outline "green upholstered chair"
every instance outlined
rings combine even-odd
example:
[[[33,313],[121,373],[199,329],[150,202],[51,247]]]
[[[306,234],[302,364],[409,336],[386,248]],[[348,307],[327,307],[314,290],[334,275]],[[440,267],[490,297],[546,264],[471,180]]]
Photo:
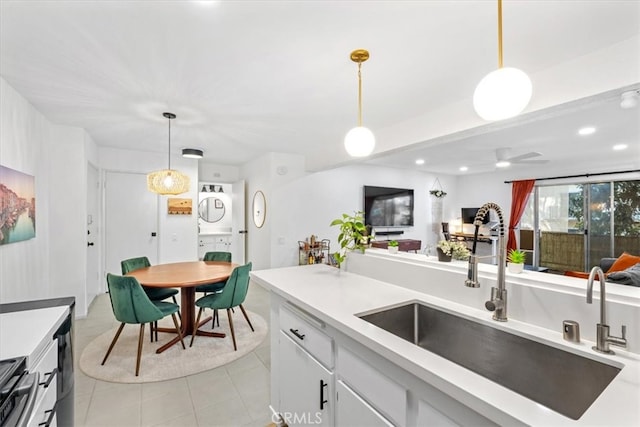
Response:
[[[198,327],[203,310],[207,308],[215,310],[222,309],[226,309],[234,347],[234,350],[237,350],[235,335],[231,313],[233,307],[239,306],[252,331],[255,331],[242,304],[246,298],[249,282],[249,273],[252,267],[252,263],[250,261],[248,264],[236,267],[232,272],[221,292],[208,295],[197,300],[195,304],[199,309],[197,317],[194,326],[195,330]],[[195,337],[196,333],[193,333],[190,345],[192,347]]]
[[[148,297],[137,280],[133,277],[118,276],[108,273],[107,280],[113,312],[116,318],[121,324],[112,341],[102,362],[104,366],[126,323],[127,324],[140,324],[135,376],[139,374],[145,324],[156,322],[170,314],[183,347],[186,349],[176,315],[179,310],[179,305],[167,302],[152,302]]]
[[[203,261],[211,261],[232,262],[232,254],[229,252],[224,252],[220,251],[218,252],[214,251],[205,253]],[[200,285],[195,288],[195,292],[214,293],[219,292],[225,285],[227,281],[217,282],[208,284]]]
[[[173,288],[160,288],[141,286],[151,301],[161,301],[170,297],[172,298],[174,304],[178,304],[175,295],[178,295],[178,290]],[[122,274],[124,275],[129,272],[142,268],[151,266],[151,265],[147,257],[137,257],[121,261]],[[177,316],[181,316],[179,312]]]

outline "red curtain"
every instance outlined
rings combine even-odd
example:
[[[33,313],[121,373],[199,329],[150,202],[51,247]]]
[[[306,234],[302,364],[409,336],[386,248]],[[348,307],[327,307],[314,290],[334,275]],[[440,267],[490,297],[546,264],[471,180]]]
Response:
[[[523,214],[530,194],[535,184],[535,180],[522,180],[512,182],[512,198],[510,216],[507,249],[507,253],[512,249],[517,249],[515,230],[520,221]]]

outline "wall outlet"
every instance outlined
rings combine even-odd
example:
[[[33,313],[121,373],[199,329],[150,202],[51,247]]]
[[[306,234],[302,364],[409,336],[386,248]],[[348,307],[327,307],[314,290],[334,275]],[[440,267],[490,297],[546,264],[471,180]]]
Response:
[[[285,238],[283,237],[278,237],[277,241],[278,245],[285,245]]]
[[[177,233],[173,233],[172,236],[172,241],[176,241],[178,240]]]

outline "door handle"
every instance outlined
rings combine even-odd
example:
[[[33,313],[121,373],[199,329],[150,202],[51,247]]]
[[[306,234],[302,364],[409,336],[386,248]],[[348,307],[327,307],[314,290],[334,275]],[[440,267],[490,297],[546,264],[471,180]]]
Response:
[[[320,383],[320,410],[323,410],[326,403],[328,403],[328,400],[324,399],[324,388],[327,387],[328,387],[328,383],[325,383],[321,378]]]
[[[246,234],[249,232],[246,230],[239,230],[238,233],[241,234]]]
[[[87,246],[94,246],[94,242],[87,242]]]

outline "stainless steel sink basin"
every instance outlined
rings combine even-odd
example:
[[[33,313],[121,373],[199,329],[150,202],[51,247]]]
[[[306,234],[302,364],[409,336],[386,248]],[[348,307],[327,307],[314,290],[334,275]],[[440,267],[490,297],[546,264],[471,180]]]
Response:
[[[418,303],[409,303],[405,305],[359,316],[364,320],[472,371],[507,388],[575,420],[579,419],[619,372],[618,368],[506,332]]]

